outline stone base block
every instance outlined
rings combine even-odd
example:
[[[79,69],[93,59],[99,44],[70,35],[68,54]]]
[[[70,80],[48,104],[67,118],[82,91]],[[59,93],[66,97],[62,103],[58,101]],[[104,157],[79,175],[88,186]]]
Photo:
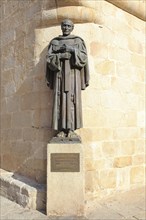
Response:
[[[84,181],[84,171],[83,148],[82,144],[73,143],[69,144],[61,144],[51,143],[47,145],[47,215],[50,216],[70,217],[73,216],[84,216],[85,202],[85,195],[84,188],[85,190]]]
[[[25,207],[36,210],[45,210],[46,202],[46,188],[44,184],[39,184],[34,181],[27,178],[23,176],[10,172],[0,169],[0,195],[1,195],[15,202],[24,207]]]

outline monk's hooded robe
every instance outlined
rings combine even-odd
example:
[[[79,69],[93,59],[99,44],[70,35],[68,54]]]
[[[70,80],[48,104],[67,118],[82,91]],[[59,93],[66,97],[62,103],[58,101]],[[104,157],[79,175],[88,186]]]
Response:
[[[82,117],[81,93],[82,89],[83,91],[89,84],[89,74],[88,65],[87,52],[85,44],[83,40],[79,37],[73,35],[65,36],[59,36],[51,41],[48,47],[47,62],[46,74],[47,84],[52,90],[53,88],[54,98],[52,116],[52,129],[60,131],[64,129],[66,130],[70,129],[71,130],[75,130],[83,126]],[[71,58],[68,60],[64,60],[60,58],[59,48],[65,44],[66,45],[73,46],[76,50],[71,54]]]

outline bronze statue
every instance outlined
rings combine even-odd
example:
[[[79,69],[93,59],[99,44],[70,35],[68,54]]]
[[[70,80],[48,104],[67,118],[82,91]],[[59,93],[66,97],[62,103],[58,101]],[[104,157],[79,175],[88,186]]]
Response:
[[[67,138],[73,138],[78,135],[73,131],[83,126],[82,119],[81,91],[85,89],[89,84],[89,74],[88,65],[87,52],[85,44],[83,40],[79,36],[70,35],[74,27],[73,21],[66,19],[61,22],[61,27],[63,35],[60,35],[52,40],[48,46],[47,63],[47,69],[46,74],[47,84],[54,92],[53,112],[52,119],[52,129],[59,131],[56,137]]]

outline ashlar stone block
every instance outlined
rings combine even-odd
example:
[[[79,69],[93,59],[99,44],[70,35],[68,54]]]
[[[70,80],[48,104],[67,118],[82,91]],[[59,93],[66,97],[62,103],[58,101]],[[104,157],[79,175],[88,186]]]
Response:
[[[131,168],[130,173],[130,183],[133,184],[144,184],[145,182],[145,171],[144,166],[140,166],[142,165],[138,166],[135,166]]]
[[[100,172],[100,176],[99,179],[100,177],[99,183],[100,181],[100,187],[103,189],[111,188],[115,188],[116,186],[116,170],[114,169],[106,169]]]
[[[132,165],[132,157],[130,156],[127,156],[123,157],[118,157],[114,159],[114,165],[113,166],[117,168],[120,168]]]

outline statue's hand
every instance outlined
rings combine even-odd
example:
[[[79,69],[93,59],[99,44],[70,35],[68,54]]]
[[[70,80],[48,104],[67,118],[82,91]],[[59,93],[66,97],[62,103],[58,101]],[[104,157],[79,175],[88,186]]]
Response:
[[[74,53],[73,52],[75,51],[74,47],[66,45],[66,52]]]
[[[71,58],[71,54],[67,52],[63,53],[60,54],[60,59],[67,60],[69,60]]]
[[[73,53],[75,50],[73,46],[70,46],[65,44],[61,46],[59,50],[59,51],[63,53],[64,52],[66,52]]]
[[[65,53],[66,51],[66,45],[64,45],[60,47],[59,52]]]

